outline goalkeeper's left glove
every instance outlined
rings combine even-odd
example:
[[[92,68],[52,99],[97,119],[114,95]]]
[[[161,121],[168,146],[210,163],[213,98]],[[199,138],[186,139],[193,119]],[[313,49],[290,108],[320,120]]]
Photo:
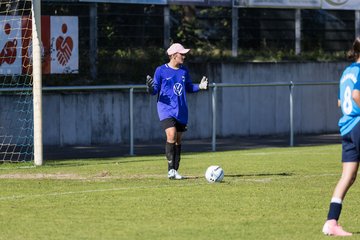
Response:
[[[200,82],[199,87],[199,88],[203,90],[207,90],[208,88],[208,78],[204,76],[203,77]]]
[[[154,87],[154,82],[152,78],[152,76],[151,78],[148,74],[146,78],[147,92],[150,94],[152,94]]]

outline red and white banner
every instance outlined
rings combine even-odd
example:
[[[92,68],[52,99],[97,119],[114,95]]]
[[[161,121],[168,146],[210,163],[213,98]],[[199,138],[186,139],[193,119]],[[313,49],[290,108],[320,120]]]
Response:
[[[0,16],[0,75],[20,75],[22,72],[22,45],[21,16]]]
[[[50,19],[50,46],[51,60],[50,73],[78,73],[78,61],[79,57],[78,52],[78,18],[66,16],[67,17],[51,16]],[[43,41],[47,41],[44,38]]]
[[[68,16],[42,16],[41,20],[42,24],[42,53],[43,63],[42,68],[43,74],[57,74],[78,73],[79,60],[78,39],[78,17]],[[31,20],[29,17],[14,16],[0,16],[0,75],[11,75],[30,74],[32,70],[31,68],[32,48],[31,37],[32,33]]]

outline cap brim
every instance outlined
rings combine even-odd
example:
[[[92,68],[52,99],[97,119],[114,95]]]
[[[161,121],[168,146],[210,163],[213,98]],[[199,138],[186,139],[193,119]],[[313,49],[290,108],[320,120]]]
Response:
[[[188,53],[190,50],[191,49],[184,49],[180,51],[179,52],[179,53],[184,54]]]
[[[180,50],[177,51],[175,50],[171,51],[172,50],[168,51],[170,50],[167,51],[168,55],[172,55],[177,53],[184,54],[188,53],[190,50],[191,49],[184,49]]]

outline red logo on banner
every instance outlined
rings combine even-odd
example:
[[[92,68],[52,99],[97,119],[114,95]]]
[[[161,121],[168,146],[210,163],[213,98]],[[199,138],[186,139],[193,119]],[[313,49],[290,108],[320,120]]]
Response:
[[[57,57],[58,61],[62,66],[66,65],[69,61],[72,54],[73,46],[73,41],[71,37],[66,37],[65,39],[61,36],[60,36],[56,39],[56,43]],[[62,30],[63,34],[66,34],[67,32],[67,25],[65,24],[62,25]]]
[[[78,44],[77,25],[77,17],[41,16],[41,36],[42,74],[61,73],[77,73],[78,67],[78,54],[77,50]],[[0,75],[13,74],[31,74],[32,70],[32,21],[31,17],[26,17],[16,16],[12,22],[6,20],[4,16],[0,15],[1,24],[0,25]],[[16,30],[21,29],[21,34]],[[51,20],[54,20],[53,25]]]
[[[14,39],[11,41],[6,42],[0,53],[0,66],[5,62],[10,65],[11,64],[13,64],[16,59],[17,51],[16,49],[17,45],[17,41],[18,40]],[[4,31],[6,35],[9,35],[11,32],[11,25],[8,23],[6,23],[4,27]]]

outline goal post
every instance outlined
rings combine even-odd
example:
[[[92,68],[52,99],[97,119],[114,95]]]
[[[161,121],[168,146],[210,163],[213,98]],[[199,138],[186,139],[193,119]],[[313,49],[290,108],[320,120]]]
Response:
[[[32,56],[33,60],[33,113],[34,135],[34,164],[38,166],[43,165],[43,151],[42,128],[42,72],[41,49],[41,1],[33,0],[32,3],[32,48],[33,52]]]
[[[0,3],[0,106],[0,164],[6,162],[34,162],[35,165],[43,165],[42,119],[42,77],[41,30],[41,13],[40,8],[41,1],[35,0],[2,0]]]

